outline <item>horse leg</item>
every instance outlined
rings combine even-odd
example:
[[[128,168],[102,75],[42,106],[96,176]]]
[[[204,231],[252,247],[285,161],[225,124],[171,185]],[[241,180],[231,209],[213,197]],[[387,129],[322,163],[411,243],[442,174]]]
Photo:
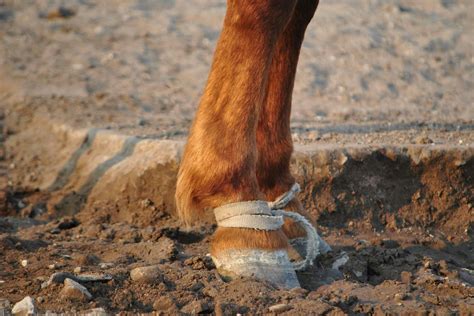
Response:
[[[268,74],[277,40],[291,17],[296,1],[259,0],[229,0],[222,32],[217,45],[208,81],[192,126],[179,171],[176,194],[176,205],[179,216],[189,226],[197,220],[207,220],[206,211],[232,202],[260,200],[264,198],[258,187],[256,175],[257,157],[256,132],[258,119],[268,82]],[[229,249],[261,249],[271,251],[286,249],[288,245],[287,240],[281,229],[268,231],[242,228],[227,228],[219,227],[214,234],[211,246],[211,255],[216,258]]]
[[[298,0],[292,17],[278,40],[271,65],[266,93],[257,129],[257,147],[258,151],[257,174],[259,189],[266,195],[266,199],[271,201],[289,190],[295,181],[289,170],[290,160],[293,149],[290,126],[291,101],[297,65],[301,47],[306,29],[314,14],[318,5],[319,0]],[[288,238],[305,237],[305,230],[288,218],[282,228]],[[286,208],[289,210],[296,211],[307,217],[299,200],[295,197]]]

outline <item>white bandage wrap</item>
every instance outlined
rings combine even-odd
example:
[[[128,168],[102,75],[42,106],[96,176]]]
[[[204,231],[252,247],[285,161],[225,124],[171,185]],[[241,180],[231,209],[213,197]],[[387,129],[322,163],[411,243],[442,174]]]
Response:
[[[250,201],[231,203],[214,209],[216,220],[219,227],[249,228],[253,229],[269,231],[280,229],[284,222],[283,218],[287,217],[302,225],[306,232],[306,252],[305,259],[299,262],[293,263],[293,269],[297,270],[301,270],[305,269],[312,264],[317,255],[319,254],[320,238],[315,229],[305,217],[295,212],[289,212],[282,210],[290,201],[294,199],[300,190],[300,186],[295,183],[289,191],[279,197],[274,202],[258,201]],[[253,260],[250,256],[246,260]],[[219,267],[217,261],[215,266]]]
[[[272,212],[272,210],[265,201],[246,201],[244,202],[240,202],[227,204],[215,209],[214,210],[215,217],[219,227],[249,228],[268,231],[280,229],[283,224],[283,216],[275,216]]]

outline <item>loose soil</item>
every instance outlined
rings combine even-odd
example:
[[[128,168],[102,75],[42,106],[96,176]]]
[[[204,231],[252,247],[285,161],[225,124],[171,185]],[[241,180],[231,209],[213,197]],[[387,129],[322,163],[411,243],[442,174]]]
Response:
[[[472,103],[474,78],[472,53],[474,12],[473,1],[369,1],[362,3],[347,0],[323,1],[306,35],[295,90],[292,124],[296,146],[313,146],[317,154],[326,146],[375,145],[378,149],[359,159],[353,155],[320,158],[304,171],[296,158],[292,165],[304,189],[300,197],[334,251],[318,257],[311,268],[298,274],[303,289],[283,290],[250,278],[222,280],[206,253],[215,225],[209,224],[184,231],[168,202],[173,197],[152,192],[157,173],[144,174],[143,187],[128,188],[136,195],[125,192],[115,204],[102,204],[105,194],[86,204],[87,194],[62,180],[72,173],[64,163],[91,150],[92,138],[66,137],[59,143],[45,122],[63,123],[73,130],[108,131],[141,139],[185,139],[206,76],[226,5],[220,1],[151,1],[147,0],[107,1],[5,1],[0,1],[0,225],[0,314],[9,312],[13,305],[28,295],[34,297],[39,312],[84,312],[101,307],[108,313],[216,314],[221,315],[282,313],[288,315],[341,314],[372,314],[469,315],[474,313],[474,178],[474,110]],[[60,272],[75,274],[107,274],[111,280],[81,281],[93,296],[89,302],[61,296],[62,282],[42,287],[52,274]],[[441,146],[448,148],[417,163],[407,156],[390,154],[390,147],[402,145]],[[161,276],[151,283],[131,280],[130,271],[135,268],[157,264]],[[160,170],[172,184],[177,165]],[[89,174],[86,169],[71,182],[87,181]],[[462,156],[451,152],[460,148],[469,154]]]

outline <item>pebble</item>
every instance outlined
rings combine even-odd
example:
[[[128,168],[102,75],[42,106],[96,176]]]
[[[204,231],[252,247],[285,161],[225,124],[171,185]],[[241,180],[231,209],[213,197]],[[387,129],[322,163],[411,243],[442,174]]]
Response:
[[[45,288],[53,283],[57,283],[59,284],[64,282],[66,278],[73,280],[77,282],[100,282],[109,281],[113,279],[112,275],[106,274],[83,274],[75,275],[71,273],[67,272],[58,272],[51,275],[48,281],[42,283],[41,288]]]
[[[79,265],[78,267],[75,267],[73,271],[73,272],[77,274],[80,273],[81,273],[82,269]]]
[[[291,309],[291,306],[287,304],[283,304],[283,303],[281,304],[277,304],[269,307],[269,311],[275,313],[282,313],[287,311]]]
[[[64,217],[66,218],[61,219],[61,220],[57,226],[57,228],[61,230],[65,230],[70,229],[76,227],[80,224],[78,220],[74,218]]]
[[[12,310],[12,314],[17,315],[29,315],[36,314],[36,307],[34,303],[34,299],[30,296],[26,296],[24,299],[18,302],[14,305]]]
[[[106,311],[102,308],[95,308],[91,309],[80,315],[89,316],[106,316],[108,315]]]
[[[79,282],[98,282],[109,281],[113,279],[112,275],[108,274],[81,274],[73,277],[72,279]]]
[[[207,301],[203,300],[194,300],[183,307],[181,308],[181,312],[194,315],[199,314],[208,313],[212,311],[213,309]]]
[[[159,266],[155,265],[151,266],[149,266],[134,268],[134,269],[130,271],[130,276],[133,281],[141,283],[146,283],[150,284],[154,283],[161,282],[163,279]]]
[[[87,288],[72,279],[66,278],[64,281],[64,286],[60,293],[61,296],[70,299],[76,299],[82,301],[88,301],[92,299],[92,295],[87,289]]]
[[[50,264],[49,266],[48,264],[48,269],[52,270],[56,269],[56,264]]]
[[[62,231],[58,228],[54,228],[50,230],[50,233],[53,234],[58,234]]]
[[[47,282],[42,283],[41,288],[43,288],[47,287],[53,283],[63,283],[66,278],[74,279],[75,277],[74,275],[68,272],[58,272],[53,274],[52,274],[48,280]]]
[[[100,263],[99,267],[102,269],[108,269],[113,267],[114,265],[114,263]]]
[[[22,266],[25,267],[28,265],[28,260],[22,260],[21,263]]]

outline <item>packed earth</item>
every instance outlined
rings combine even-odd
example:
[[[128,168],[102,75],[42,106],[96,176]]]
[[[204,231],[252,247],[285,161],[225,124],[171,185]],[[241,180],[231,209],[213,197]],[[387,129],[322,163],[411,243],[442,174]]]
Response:
[[[0,0],[0,315],[79,313],[93,315],[150,313],[169,315],[213,314],[218,315],[395,315],[474,315],[474,65],[474,0],[344,0],[322,1],[306,35],[299,64],[293,100],[292,129],[295,150],[291,168],[302,188],[300,196],[319,232],[333,250],[317,257],[312,267],[297,274],[302,287],[286,291],[252,278],[222,279],[208,254],[211,236],[216,227],[212,219],[186,230],[174,214],[174,186],[183,144],[204,85],[225,10],[225,1],[212,0],[70,0]]]

